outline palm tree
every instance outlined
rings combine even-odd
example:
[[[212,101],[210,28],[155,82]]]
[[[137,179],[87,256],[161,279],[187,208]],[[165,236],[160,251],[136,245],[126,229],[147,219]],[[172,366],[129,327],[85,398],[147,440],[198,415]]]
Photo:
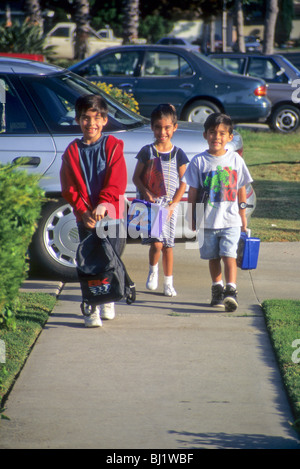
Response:
[[[267,6],[265,22],[264,33],[264,39],[263,52],[266,54],[272,54],[274,49],[274,45],[275,27],[277,18],[278,10],[278,0],[267,0]]]
[[[139,0],[126,0],[124,9],[123,32],[123,43],[125,44],[129,43],[134,42],[134,40],[138,38],[139,14]]]
[[[39,0],[25,0],[25,10],[27,15],[26,20],[28,23],[39,27],[41,31],[41,35],[43,32],[43,20],[42,13],[40,5]]]
[[[237,32],[237,36],[238,50],[241,52],[245,52],[245,48],[244,33],[243,29],[244,25],[244,18],[242,4],[242,0],[235,0],[235,10],[236,18]]]
[[[78,60],[82,60],[87,56],[88,50],[88,32],[90,24],[89,0],[74,0],[74,10],[75,12],[74,17],[76,25],[75,44],[75,48],[74,59]]]

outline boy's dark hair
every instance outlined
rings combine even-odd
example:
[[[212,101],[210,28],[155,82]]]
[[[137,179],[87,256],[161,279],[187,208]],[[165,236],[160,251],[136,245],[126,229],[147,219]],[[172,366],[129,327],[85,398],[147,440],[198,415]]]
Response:
[[[90,95],[85,95],[80,97],[76,100],[75,107],[75,115],[78,120],[82,114],[88,110],[91,110],[100,114],[103,118],[107,117],[108,111],[108,107],[106,102],[102,96],[100,95],[88,94]]]
[[[231,119],[228,115],[221,113],[211,113],[207,118],[204,124],[204,128],[206,133],[210,128],[214,128],[220,125],[221,124],[225,125],[229,127],[229,133],[232,134],[233,132],[233,123]]]
[[[164,117],[171,117],[172,121],[174,125],[177,124],[177,115],[175,107],[171,104],[160,104],[152,111],[151,116],[151,125],[153,125],[155,121],[163,118]]]

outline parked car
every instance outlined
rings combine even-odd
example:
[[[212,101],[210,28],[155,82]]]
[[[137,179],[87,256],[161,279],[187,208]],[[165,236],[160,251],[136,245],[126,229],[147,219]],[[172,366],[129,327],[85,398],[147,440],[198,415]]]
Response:
[[[259,38],[255,36],[245,36],[244,39],[246,52],[261,52],[262,50],[262,46]],[[232,46],[232,50],[234,51],[238,51],[238,44],[236,41]]]
[[[136,194],[136,189],[132,182],[132,177],[136,162],[135,156],[142,146],[153,139],[153,133],[150,128],[148,119],[130,111],[126,108],[86,80],[70,72],[48,64],[18,59],[0,58],[0,164],[12,163],[18,161],[20,168],[32,173],[41,175],[40,184],[47,198],[30,249],[31,264],[39,269],[57,278],[68,279],[76,277],[75,255],[78,243],[78,232],[72,209],[61,196],[61,191],[59,175],[62,155],[69,142],[82,135],[75,121],[75,101],[81,94],[102,94],[108,102],[109,110],[109,120],[104,132],[112,134],[124,141],[124,151],[128,173],[128,183],[126,193],[129,204]],[[190,159],[197,153],[206,148],[202,126],[194,124],[181,123],[174,136],[174,144],[183,148]],[[191,232],[185,231],[184,219],[187,201],[184,199],[178,226],[177,237],[190,236]],[[250,185],[247,189],[249,207],[246,212],[250,215],[255,205],[255,195]],[[242,139],[236,131],[230,147],[242,153]]]
[[[300,78],[300,71],[294,65],[281,55],[244,54],[244,53],[219,53],[215,54],[211,54],[210,58],[230,72],[240,74],[247,76],[259,77],[265,80],[268,86],[268,96],[272,104],[272,110],[267,122],[272,130],[284,133],[292,132],[299,128],[300,120],[300,104],[293,101],[293,92],[295,89],[293,86],[293,81]]]
[[[138,103],[142,115],[149,117],[154,107],[161,102],[170,102],[175,106],[180,119],[192,122],[204,123],[208,115],[213,112],[223,111],[229,114],[235,122],[257,122],[266,119],[271,109],[271,102],[267,99],[265,82],[259,78],[245,77],[240,77],[230,74],[200,53],[178,46],[146,45],[135,45],[110,48],[100,52],[70,67],[72,71],[94,82],[105,82],[133,94]]]
[[[199,45],[195,45],[190,43],[187,39],[179,37],[174,37],[168,36],[162,38],[157,41],[157,44],[166,45],[175,45],[188,47],[190,49],[195,50],[199,52],[201,50],[200,49]]]

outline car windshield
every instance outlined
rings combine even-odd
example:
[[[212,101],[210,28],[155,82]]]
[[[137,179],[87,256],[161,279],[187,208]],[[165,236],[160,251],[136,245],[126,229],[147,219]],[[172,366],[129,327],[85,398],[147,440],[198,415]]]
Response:
[[[101,94],[107,102],[109,110],[109,117],[108,130],[119,130],[135,128],[144,125],[146,121],[144,118],[133,112],[105,93],[97,87],[86,80],[70,72],[46,76],[22,76],[22,82],[31,96],[41,114],[45,119],[50,130],[54,132],[64,133],[68,133],[73,130],[69,127],[78,127],[75,120],[75,103],[78,97],[85,94]]]
[[[300,76],[300,72],[298,68],[295,66],[288,60],[284,57],[282,55],[282,60],[299,76]]]

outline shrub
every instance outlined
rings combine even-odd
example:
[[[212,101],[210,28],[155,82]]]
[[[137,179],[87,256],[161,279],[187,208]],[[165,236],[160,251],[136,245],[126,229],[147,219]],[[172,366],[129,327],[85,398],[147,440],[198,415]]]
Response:
[[[14,302],[22,283],[25,278],[28,267],[26,256],[29,245],[36,226],[36,222],[39,216],[43,199],[43,193],[38,184],[38,177],[34,175],[29,175],[27,172],[19,170],[16,166],[8,165],[0,165],[0,241],[1,245],[0,256],[0,276],[1,280],[0,289],[0,327],[6,326],[13,327],[14,323],[13,315],[14,309]]]
[[[11,27],[0,26],[0,52],[9,53],[43,54],[48,59],[52,57],[54,53],[54,46],[46,46],[45,41],[45,37],[41,35],[41,31],[39,26],[29,24],[25,22],[21,24],[18,22],[14,22]]]
[[[139,113],[139,106],[137,102],[134,98],[132,94],[128,93],[125,92],[116,87],[114,87],[110,84],[107,84],[103,82],[99,82],[95,83],[95,81],[93,84],[97,85],[101,90],[108,94],[128,108],[132,111]]]

